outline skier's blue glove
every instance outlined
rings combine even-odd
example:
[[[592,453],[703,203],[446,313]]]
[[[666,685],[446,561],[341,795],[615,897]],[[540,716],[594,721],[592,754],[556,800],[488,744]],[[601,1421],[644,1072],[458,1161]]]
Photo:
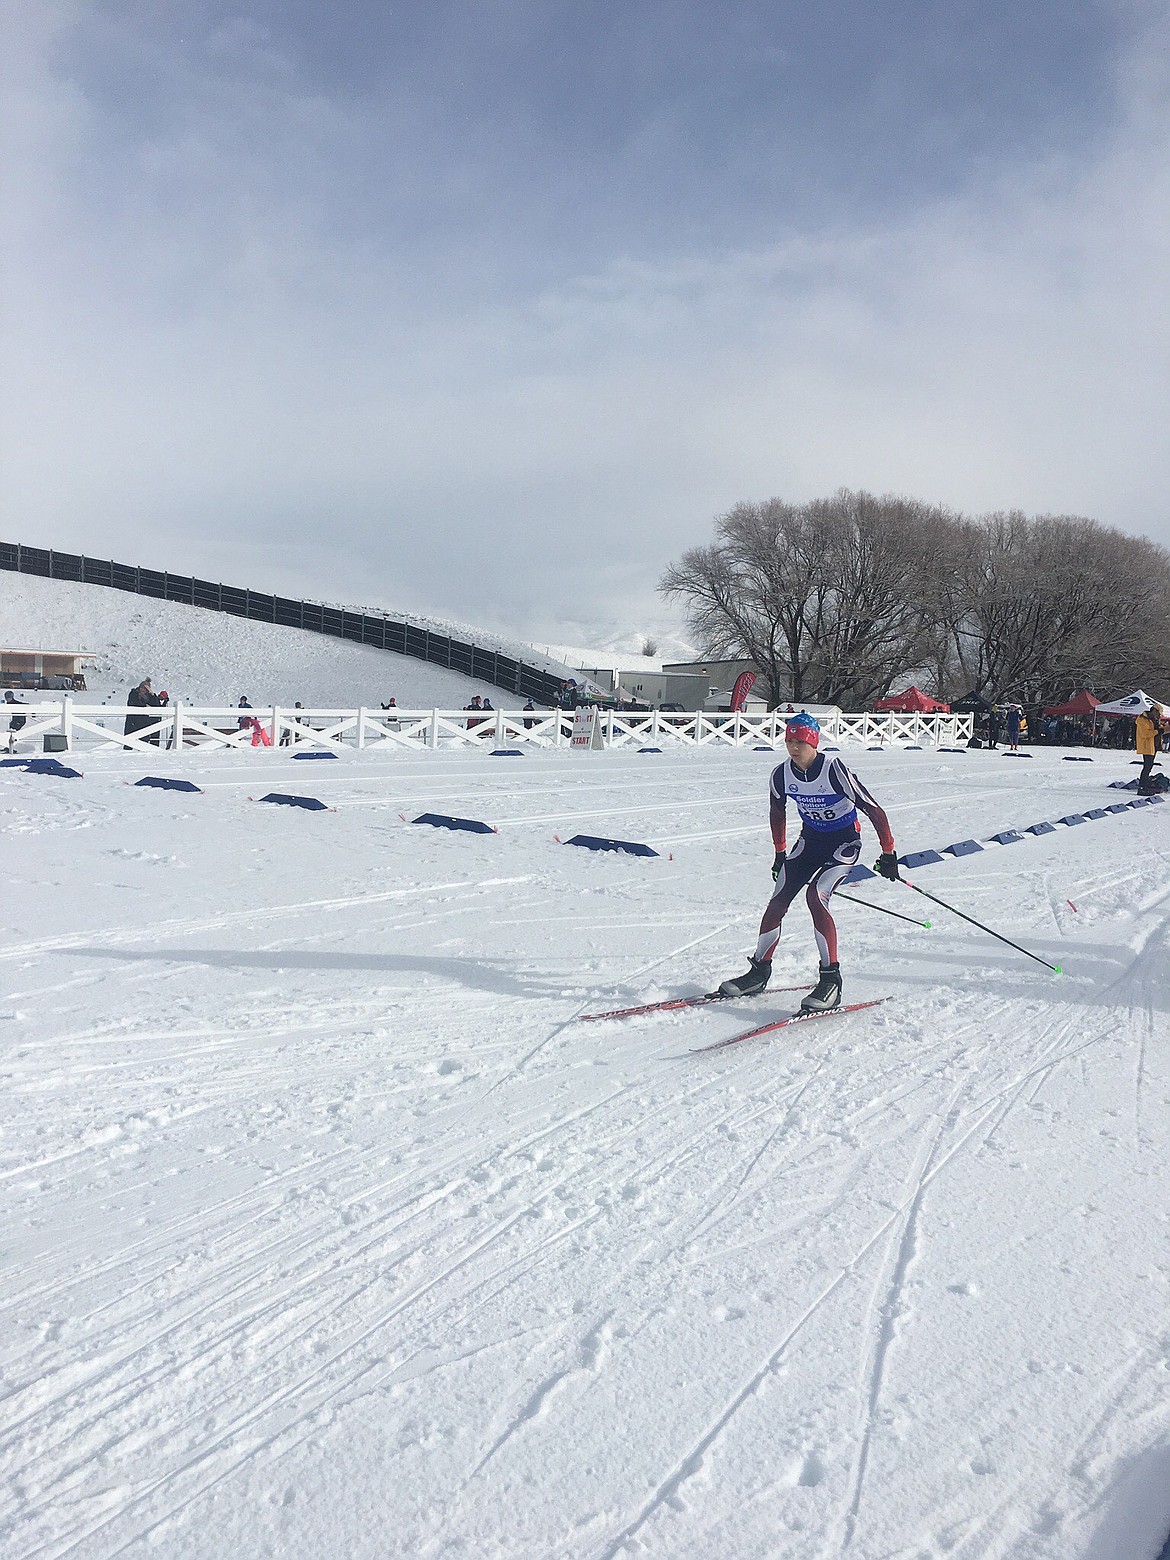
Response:
[[[899,881],[899,866],[897,854],[892,851],[881,853],[873,868],[878,874],[891,881]]]
[[[778,879],[780,873],[783,869],[786,859],[786,853],[783,849],[775,853],[774,861],[772,869],[772,877],[774,881]]]

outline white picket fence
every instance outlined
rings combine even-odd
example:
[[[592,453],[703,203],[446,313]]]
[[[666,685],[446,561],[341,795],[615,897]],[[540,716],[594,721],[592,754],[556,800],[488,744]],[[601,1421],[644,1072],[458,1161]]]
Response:
[[[250,725],[240,726],[240,708],[173,705],[155,710],[109,705],[81,705],[68,696],[62,700],[6,707],[10,714],[24,714],[26,725],[15,735],[16,751],[41,750],[45,736],[65,739],[49,746],[65,751],[116,749],[156,753],[161,749],[266,749],[431,748],[528,745],[539,747],[568,747],[572,733],[574,713],[560,710],[496,710],[483,715],[462,710],[300,709],[269,707],[246,712]],[[606,748],[657,746],[664,743],[698,746],[782,745],[786,714],[640,713],[598,711]],[[972,716],[867,714],[820,717],[824,743],[868,746],[959,745],[971,737]],[[148,716],[148,724],[128,736],[124,730],[127,715]]]

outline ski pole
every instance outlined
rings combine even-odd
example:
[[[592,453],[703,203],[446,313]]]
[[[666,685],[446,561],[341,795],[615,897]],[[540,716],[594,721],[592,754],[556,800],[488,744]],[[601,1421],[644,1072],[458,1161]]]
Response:
[[[917,893],[946,909],[957,916],[1044,966],[1055,973],[1062,973],[1062,966],[1052,964],[995,931],[941,899],[925,890],[904,877],[899,877],[900,881]]]
[[[876,904],[870,901],[846,894],[838,889],[834,897],[841,898],[857,903],[910,923],[928,929],[932,926],[930,921],[922,921]]]

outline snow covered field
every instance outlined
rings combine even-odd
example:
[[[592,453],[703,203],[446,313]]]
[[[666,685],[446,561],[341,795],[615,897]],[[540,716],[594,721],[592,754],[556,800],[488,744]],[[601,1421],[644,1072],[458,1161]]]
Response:
[[[0,1553],[14,1557],[523,1557],[772,1560],[1154,1560],[1170,1528],[1170,804],[922,869],[918,881],[1065,968],[1057,977],[939,910],[929,931],[838,901],[847,1000],[890,994],[896,1002],[701,1057],[687,1049],[788,1010],[792,995],[616,1024],[574,1022],[597,1008],[703,989],[743,966],[770,883],[765,794],[770,754],[710,750],[659,755],[358,754],[307,765],[277,753],[151,756],[154,771],[197,779],[202,796],[127,788],[146,770],[134,755],[86,756],[82,781],[0,770],[6,890],[0,911],[2,1446]],[[1082,764],[926,751],[847,754],[890,811],[901,851],[944,845],[1116,800],[1106,781],[1135,774],[1125,753]],[[781,939],[774,987],[812,981],[816,954],[802,904]],[[593,854],[554,843],[575,831],[651,841],[660,860]],[[424,809],[487,819],[500,833],[473,837],[403,823]],[[266,790],[310,791],[338,809],[314,814],[250,803]],[[856,893],[914,916],[926,903],[908,890],[873,882]]]

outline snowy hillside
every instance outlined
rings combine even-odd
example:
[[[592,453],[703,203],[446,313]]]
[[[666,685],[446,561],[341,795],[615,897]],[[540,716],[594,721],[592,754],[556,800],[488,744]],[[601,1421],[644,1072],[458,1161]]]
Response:
[[[673,633],[653,630],[630,630],[614,626],[589,628],[582,624],[564,624],[565,631],[577,630],[570,643],[567,638],[555,642],[537,641],[533,648],[571,666],[659,672],[664,664],[697,660],[697,652],[693,646]],[[655,646],[654,654],[647,656],[644,652],[647,642]]]
[[[0,1553],[11,1557],[366,1560],[1155,1560],[1170,1527],[1170,803],[1107,816],[923,868],[915,880],[1065,970],[1058,976],[899,886],[868,881],[851,902],[836,900],[846,1000],[892,1000],[700,1056],[691,1049],[792,1011],[817,965],[806,908],[792,910],[769,991],[758,999],[628,1021],[584,1023],[598,1009],[704,990],[743,967],[772,878],[765,805],[771,754],[721,748],[657,754],[354,753],[307,765],[282,752],[150,754],[152,770],[198,780],[202,795],[132,788],[141,754],[87,754],[81,780],[0,769],[5,888],[0,915]],[[1097,810],[1135,770],[1126,752],[1065,764],[1059,753],[901,751],[855,753],[907,852]],[[556,843],[578,831],[651,842],[658,859],[595,854]],[[487,820],[500,832],[468,836],[404,822],[425,810]],[[312,814],[247,800],[266,791],[310,790],[337,809]],[[200,651],[165,638],[165,651],[194,678]]]
[[[98,666],[85,674],[93,702],[124,703],[128,690],[149,675],[154,688],[188,704],[230,704],[245,694],[254,705],[301,702],[306,706],[334,707],[376,706],[394,696],[401,708],[462,708],[474,694],[488,693],[498,705],[502,690],[416,659],[306,631],[250,621],[216,612],[101,587],[0,571],[0,643],[8,647],[94,651]],[[528,663],[552,668],[555,676],[571,676],[568,669],[531,656]],[[453,625],[433,624],[435,630],[451,634]],[[507,653],[523,654],[514,642]]]

